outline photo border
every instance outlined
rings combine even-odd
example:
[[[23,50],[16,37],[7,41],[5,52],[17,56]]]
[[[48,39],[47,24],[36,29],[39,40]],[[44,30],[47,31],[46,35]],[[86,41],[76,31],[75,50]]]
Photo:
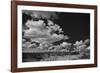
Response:
[[[27,1],[11,1],[11,71],[14,72],[18,72],[33,71],[37,71],[48,70],[52,70],[65,69],[80,68],[97,67],[97,6],[95,5],[86,5],[74,4],[70,4],[56,3],[39,2]],[[93,9],[94,11],[94,64],[89,64],[75,65],[69,65],[55,66],[41,67],[35,67],[21,68],[16,67],[18,66],[17,61],[17,52],[18,52],[17,50],[18,46],[17,41],[18,43],[17,39],[18,35],[16,34],[18,33],[17,28],[18,28],[17,25],[17,6],[19,5],[34,6],[39,6],[52,7],[71,8],[87,9]]]

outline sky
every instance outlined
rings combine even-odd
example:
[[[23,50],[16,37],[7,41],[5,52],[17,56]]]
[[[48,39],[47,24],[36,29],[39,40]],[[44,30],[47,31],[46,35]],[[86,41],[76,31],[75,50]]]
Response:
[[[39,18],[40,20],[41,17],[45,19],[50,19],[55,23],[59,25],[60,25],[60,26],[64,32],[64,34],[68,36],[70,38],[66,40],[69,42],[74,43],[77,41],[82,40],[89,39],[90,33],[90,15],[85,13],[70,13],[58,12],[60,13],[56,12],[50,12],[36,11],[38,12],[34,11],[28,11],[30,12],[25,11],[23,12],[27,12],[28,13],[26,14],[30,14],[32,17],[29,16],[27,15],[27,17],[24,13],[23,16],[23,24],[25,24],[25,22],[29,19],[33,19],[31,18],[34,17]]]

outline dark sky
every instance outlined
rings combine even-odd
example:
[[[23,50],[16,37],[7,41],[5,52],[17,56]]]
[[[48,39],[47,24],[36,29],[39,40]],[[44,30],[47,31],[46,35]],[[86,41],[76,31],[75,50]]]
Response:
[[[78,40],[84,40],[88,38],[89,40],[90,36],[90,14],[86,13],[60,13],[59,15],[59,19],[55,22],[61,25],[59,26],[63,27],[62,28],[65,34],[69,36],[70,37],[69,40],[66,41],[70,42],[74,42]]]

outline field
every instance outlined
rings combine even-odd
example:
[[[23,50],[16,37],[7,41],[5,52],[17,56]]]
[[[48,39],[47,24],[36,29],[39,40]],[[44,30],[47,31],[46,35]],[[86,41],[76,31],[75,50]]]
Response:
[[[48,51],[43,52],[41,52],[35,53],[37,52],[33,53],[23,53],[23,62],[29,62],[42,61],[52,61],[65,60],[75,60],[86,59],[90,59],[90,55],[89,52],[91,51],[88,50],[83,53],[81,52],[72,52],[60,51],[56,52],[56,51],[51,52],[53,51],[49,52],[51,51],[47,52]]]

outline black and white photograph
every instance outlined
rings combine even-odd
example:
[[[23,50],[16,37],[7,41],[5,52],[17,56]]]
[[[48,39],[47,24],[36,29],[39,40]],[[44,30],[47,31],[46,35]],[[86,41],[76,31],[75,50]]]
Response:
[[[51,3],[39,2],[19,1],[12,1],[11,18],[11,71],[14,72],[20,72],[33,71],[52,70],[65,69],[80,68],[97,67],[97,6],[93,5],[66,4],[60,3]]]
[[[22,10],[22,62],[27,62],[50,61],[58,61],[65,60],[63,61],[72,60],[81,60],[90,59],[90,41],[90,13],[83,13],[75,12],[77,13],[71,12],[63,12],[45,11],[27,10]]]

